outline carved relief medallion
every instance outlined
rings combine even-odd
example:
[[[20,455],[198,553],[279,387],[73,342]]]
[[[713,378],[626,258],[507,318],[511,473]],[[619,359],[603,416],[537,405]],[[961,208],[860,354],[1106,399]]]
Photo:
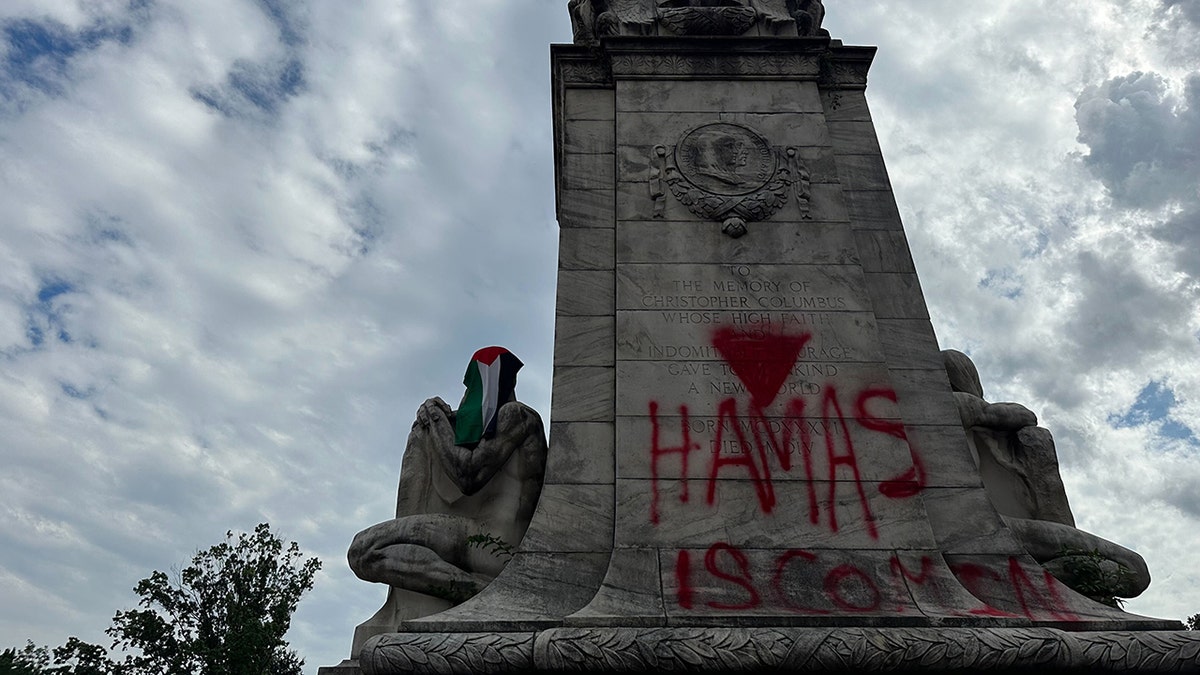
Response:
[[[684,177],[700,189],[719,195],[745,195],[763,188],[775,173],[776,156],[766,139],[750,128],[728,123],[713,123],[696,128],[688,132],[676,147],[676,164]]]
[[[725,233],[734,238],[746,235],[747,223],[769,219],[792,198],[796,199],[802,218],[811,219],[809,176],[795,149],[774,147],[756,130],[740,124],[717,122],[703,125],[687,131],[673,148],[662,145],[655,148],[651,164],[650,185],[656,218],[664,218],[667,189],[693,213],[701,218],[723,221]]]

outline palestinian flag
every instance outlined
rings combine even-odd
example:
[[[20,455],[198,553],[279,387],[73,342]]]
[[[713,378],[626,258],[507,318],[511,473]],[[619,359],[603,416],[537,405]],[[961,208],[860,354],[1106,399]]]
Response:
[[[464,380],[466,391],[456,414],[456,445],[473,448],[484,438],[493,438],[496,432],[497,414],[500,406],[514,399],[516,376],[523,363],[507,349],[500,347],[487,347],[476,352],[465,373]]]

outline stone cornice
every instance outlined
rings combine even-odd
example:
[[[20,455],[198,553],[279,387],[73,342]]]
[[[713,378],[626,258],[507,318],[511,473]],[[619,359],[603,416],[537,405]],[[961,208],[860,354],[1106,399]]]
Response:
[[[598,46],[555,45],[553,49],[558,80],[567,86],[609,86],[614,79],[719,79],[814,80],[832,89],[863,89],[876,51],[875,47],[846,47],[826,38],[651,38],[617,37],[604,39]]]

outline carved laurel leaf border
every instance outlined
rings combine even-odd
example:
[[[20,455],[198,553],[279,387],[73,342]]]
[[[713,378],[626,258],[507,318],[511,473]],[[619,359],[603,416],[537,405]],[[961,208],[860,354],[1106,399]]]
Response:
[[[393,634],[372,638],[360,658],[365,675],[429,674],[434,675],[541,671],[566,672],[734,672],[776,667],[796,673],[864,672],[1009,671],[1016,669],[1073,669],[1091,672],[1152,673],[1200,673],[1200,635],[1195,632],[1135,632],[1070,633],[1044,628],[975,629],[961,628],[713,628],[691,627],[647,628],[596,628],[554,628],[538,633]]]
[[[523,672],[533,669],[534,633],[408,633],[383,635],[368,642],[360,656],[360,664],[365,675],[390,675],[402,673],[426,673],[432,675],[455,675],[471,673],[490,673]]]
[[[713,670],[744,671],[780,665],[792,646],[792,639],[783,630],[735,628],[670,628],[648,629],[622,628],[596,628],[592,629],[556,629],[539,636],[537,652],[539,668],[561,672],[583,672],[601,670],[632,672],[680,672]]]

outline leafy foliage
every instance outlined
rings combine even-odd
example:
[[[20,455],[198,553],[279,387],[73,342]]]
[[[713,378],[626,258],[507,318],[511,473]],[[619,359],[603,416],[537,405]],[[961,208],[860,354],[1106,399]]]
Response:
[[[1065,549],[1059,554],[1063,561],[1063,568],[1070,575],[1070,579],[1064,582],[1075,591],[1103,604],[1120,609],[1124,601],[1115,596],[1116,592],[1126,585],[1132,573],[1123,566],[1108,564],[1111,562],[1096,550]]]
[[[50,654],[48,648],[36,646],[29,641],[26,646],[19,651],[10,648],[0,653],[0,675],[42,675],[50,662]]]
[[[1200,631],[1200,614],[1189,617],[1186,621],[1186,626],[1188,630],[1196,631]]]
[[[494,557],[510,560],[514,557],[514,550],[512,546],[501,538],[488,533],[481,533],[467,537],[467,542],[469,547],[479,547],[486,551]]]
[[[286,545],[262,523],[250,534],[226,534],[226,541],[196,554],[174,582],[165,572],[155,571],[134,588],[140,599],[137,609],[117,612],[106,632],[114,641],[112,647],[123,655],[118,661],[104,647],[72,638],[64,645],[53,650],[53,660],[45,649],[29,645],[19,653],[9,649],[0,658],[0,675],[301,675],[302,661],[283,640],[301,596],[310,589],[321,562],[314,558],[306,559],[295,542]]]

